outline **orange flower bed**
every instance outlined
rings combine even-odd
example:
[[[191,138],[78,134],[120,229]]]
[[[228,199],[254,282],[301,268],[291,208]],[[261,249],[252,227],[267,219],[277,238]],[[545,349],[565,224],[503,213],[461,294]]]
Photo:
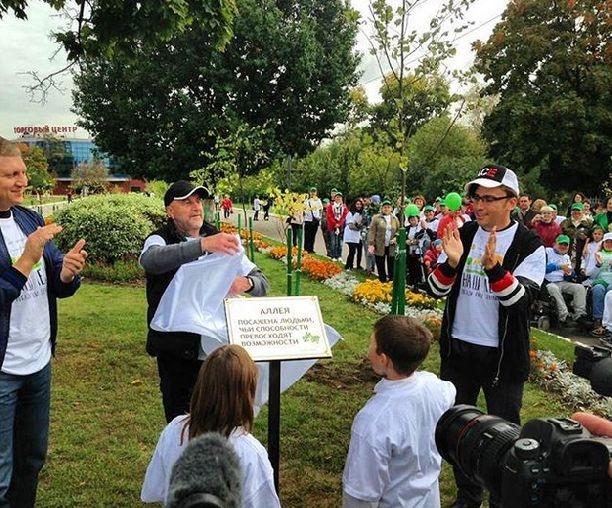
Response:
[[[317,280],[325,280],[343,271],[342,269],[338,264],[312,257],[308,255],[302,258],[302,272]]]

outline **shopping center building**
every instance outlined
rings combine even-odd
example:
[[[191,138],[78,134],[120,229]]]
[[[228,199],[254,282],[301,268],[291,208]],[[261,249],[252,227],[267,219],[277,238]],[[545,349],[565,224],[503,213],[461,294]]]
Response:
[[[44,151],[49,167],[49,172],[56,177],[56,184],[52,194],[66,194],[71,186],[72,182],[72,170],[81,164],[100,161],[108,171],[107,180],[110,186],[118,188],[125,192],[139,192],[144,191],[145,183],[138,179],[132,179],[130,175],[123,173],[117,159],[111,155],[101,152],[92,140],[86,138],[68,137],[76,132],[77,127],[55,126],[30,126],[26,127],[14,127],[13,130],[17,137],[12,141],[39,147]]]

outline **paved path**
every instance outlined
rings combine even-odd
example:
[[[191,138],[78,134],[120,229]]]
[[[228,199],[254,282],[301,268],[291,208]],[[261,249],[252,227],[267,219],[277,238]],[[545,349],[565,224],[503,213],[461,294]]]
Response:
[[[253,221],[253,227],[255,231],[259,232],[268,237],[286,244],[286,231],[287,225],[284,221],[285,217],[271,214],[268,221],[264,221],[261,217],[263,217],[263,212],[260,212],[258,221]],[[235,208],[233,213],[228,220],[223,218],[221,211],[221,221],[225,221],[237,225],[239,215],[241,218],[241,227],[248,227],[248,219],[253,217],[254,212],[251,210],[246,210],[246,222],[244,211],[239,208]],[[324,256],[326,255],[326,248],[320,228],[317,231],[315,239],[315,253]],[[344,244],[342,259],[346,260],[348,252],[348,247]],[[362,265],[366,262],[362,260]]]

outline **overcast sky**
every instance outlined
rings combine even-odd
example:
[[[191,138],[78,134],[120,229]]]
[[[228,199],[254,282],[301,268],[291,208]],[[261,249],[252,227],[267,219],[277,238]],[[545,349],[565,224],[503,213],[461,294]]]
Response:
[[[70,110],[72,103],[70,90],[72,82],[68,74],[61,76],[58,81],[65,90],[63,94],[55,90],[50,91],[47,102],[42,104],[32,102],[23,87],[33,82],[31,76],[20,74],[33,70],[42,76],[66,66],[65,54],[61,51],[52,59],[57,47],[50,41],[49,34],[54,30],[61,29],[65,23],[54,10],[38,0],[31,0],[27,9],[28,21],[18,20],[11,15],[6,15],[0,22],[0,53],[2,57],[0,68],[0,135],[9,138],[15,138],[14,128],[29,126],[74,126],[77,118]],[[475,0],[465,19],[475,22],[469,34],[460,37],[456,42],[458,56],[448,65],[453,68],[467,68],[473,60],[470,44],[477,39],[486,40],[505,9],[508,0]],[[362,13],[364,24],[359,37],[358,48],[364,55],[362,66],[364,73],[361,80],[365,86],[371,100],[376,100],[380,74],[375,60],[367,54],[368,44],[366,36],[368,32],[366,21],[369,17],[368,0],[351,0],[352,5]],[[415,23],[421,20],[427,27],[428,20],[441,4],[441,0],[423,0],[416,14]],[[87,137],[87,132],[80,128],[70,136]],[[412,22],[410,27],[417,27]]]

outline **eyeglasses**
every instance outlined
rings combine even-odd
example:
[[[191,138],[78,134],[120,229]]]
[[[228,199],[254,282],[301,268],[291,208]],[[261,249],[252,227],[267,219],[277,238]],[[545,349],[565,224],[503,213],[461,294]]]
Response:
[[[515,196],[507,194],[499,197],[488,195],[481,196],[476,194],[470,196],[470,200],[474,203],[478,203],[483,202],[481,203],[489,204],[506,199],[514,198]]]

